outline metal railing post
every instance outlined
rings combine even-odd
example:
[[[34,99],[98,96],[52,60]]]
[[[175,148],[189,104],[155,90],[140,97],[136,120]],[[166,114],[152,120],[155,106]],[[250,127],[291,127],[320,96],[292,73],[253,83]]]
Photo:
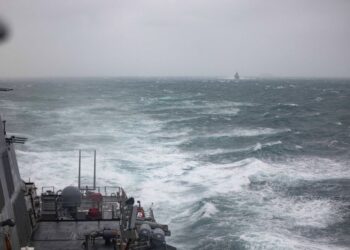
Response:
[[[96,150],[94,150],[94,174],[93,187],[95,191],[96,188]]]
[[[81,183],[81,150],[79,150],[79,161],[78,176],[78,188],[80,191]]]

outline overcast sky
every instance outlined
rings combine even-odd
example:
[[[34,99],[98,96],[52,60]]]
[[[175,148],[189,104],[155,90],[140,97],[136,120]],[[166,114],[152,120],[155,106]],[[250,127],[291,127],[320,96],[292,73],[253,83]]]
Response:
[[[109,1],[101,0],[0,0],[0,16],[8,25],[11,35],[7,41],[0,46],[0,78],[16,77],[143,76],[232,76],[236,70],[244,76],[336,77],[350,77],[350,0],[113,0]]]

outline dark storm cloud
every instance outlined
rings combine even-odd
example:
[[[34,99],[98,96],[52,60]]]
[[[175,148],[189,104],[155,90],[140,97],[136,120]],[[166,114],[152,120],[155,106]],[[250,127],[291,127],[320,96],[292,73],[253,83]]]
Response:
[[[242,75],[309,76],[323,76],[350,77],[350,30],[348,26],[350,22],[350,1],[312,0],[307,1],[295,0],[269,0],[265,1],[231,0],[137,0],[89,1],[85,0],[65,1],[10,1],[0,0],[0,15],[10,24],[12,36],[0,49],[0,77],[56,76],[92,76],[149,75],[182,76],[186,75],[215,76],[231,76],[237,69]]]

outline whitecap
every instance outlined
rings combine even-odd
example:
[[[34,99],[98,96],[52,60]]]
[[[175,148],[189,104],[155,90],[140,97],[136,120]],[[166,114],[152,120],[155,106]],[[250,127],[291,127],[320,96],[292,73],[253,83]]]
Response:
[[[292,131],[288,128],[275,129],[269,128],[250,128],[252,129],[246,128],[236,128],[234,129],[226,132],[212,133],[209,135],[205,135],[201,137],[210,137],[208,138],[215,137],[252,137],[264,135],[270,135],[288,132]]]

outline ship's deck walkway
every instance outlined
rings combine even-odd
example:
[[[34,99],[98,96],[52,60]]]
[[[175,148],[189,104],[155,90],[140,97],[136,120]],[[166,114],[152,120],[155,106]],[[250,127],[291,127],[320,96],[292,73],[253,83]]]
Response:
[[[33,234],[30,246],[34,246],[36,250],[79,250],[83,249],[82,244],[85,239],[85,234],[88,234],[94,231],[100,231],[106,228],[113,229],[118,229],[119,225],[118,221],[62,221],[58,222],[54,221],[42,222],[38,223],[37,228]],[[98,250],[113,249],[112,244],[108,246],[103,239],[96,239],[94,249]]]

